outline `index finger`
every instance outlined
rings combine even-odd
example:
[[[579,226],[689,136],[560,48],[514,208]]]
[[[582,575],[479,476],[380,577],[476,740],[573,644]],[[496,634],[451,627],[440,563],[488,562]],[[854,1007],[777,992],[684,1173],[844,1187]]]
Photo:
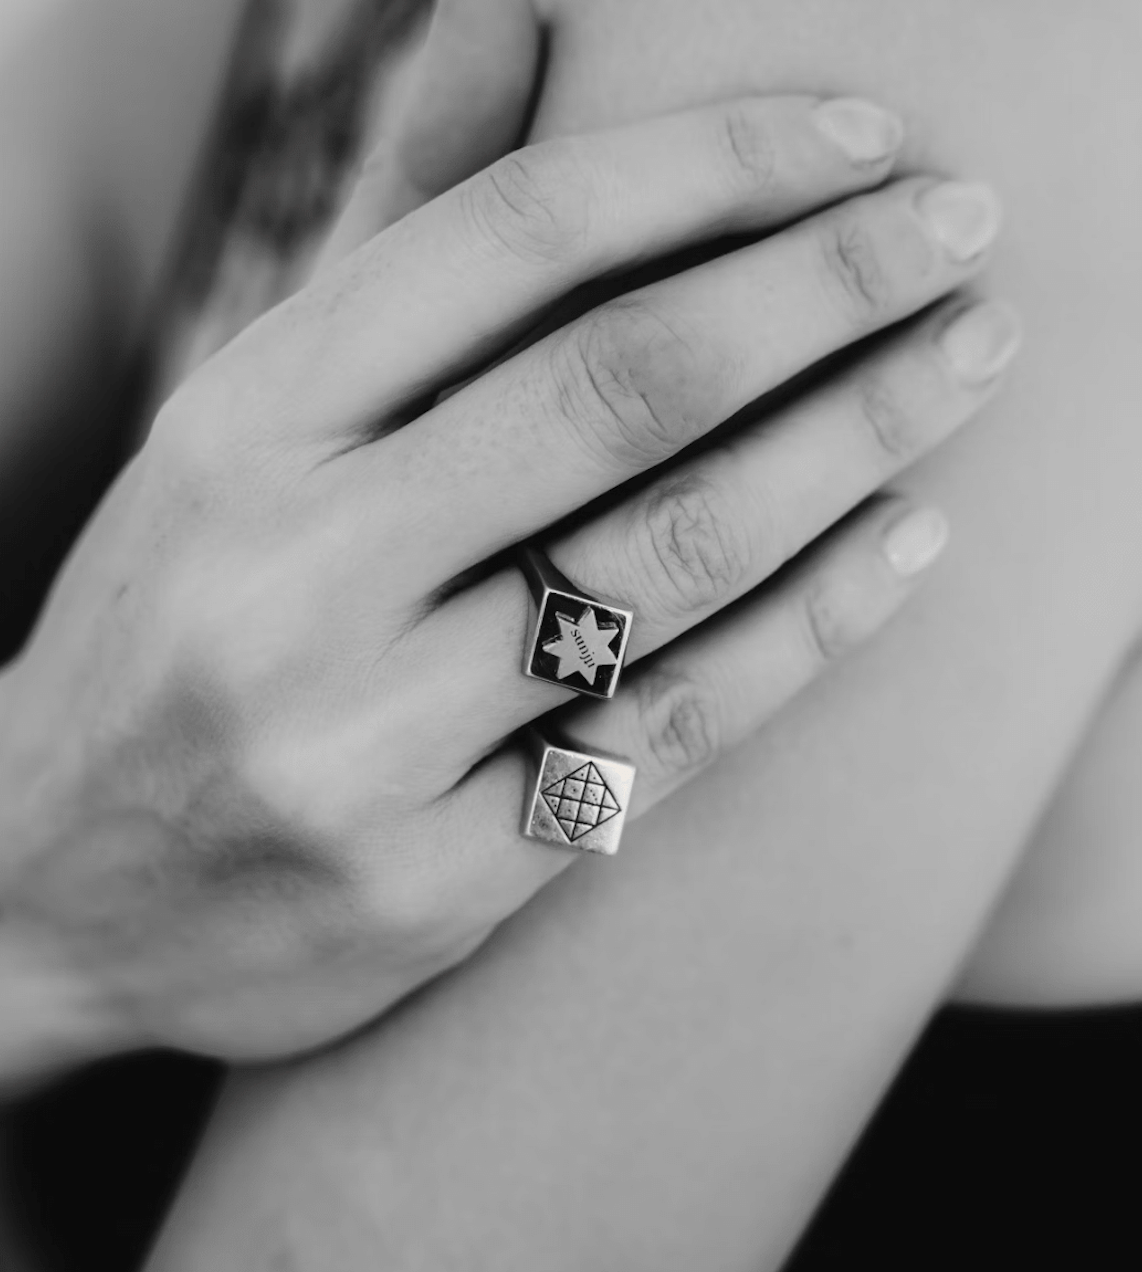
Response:
[[[585,281],[704,239],[773,226],[884,179],[901,138],[897,118],[867,103],[846,99],[825,102],[802,96],[740,99],[582,137],[550,141],[515,152],[398,222],[247,330],[223,354],[240,384],[253,379],[259,419],[271,422],[276,434],[320,441],[339,451],[373,436],[376,424],[485,359],[546,306]]]

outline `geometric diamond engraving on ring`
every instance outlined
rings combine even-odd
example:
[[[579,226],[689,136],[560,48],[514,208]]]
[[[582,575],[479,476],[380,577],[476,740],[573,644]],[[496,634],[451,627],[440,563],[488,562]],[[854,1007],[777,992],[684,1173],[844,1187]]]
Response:
[[[525,816],[524,835],[566,848],[609,854],[617,851],[635,777],[635,767],[618,759],[559,748],[541,740],[542,749],[539,771]]]
[[[590,762],[540,791],[543,798],[555,816],[558,824],[571,843],[617,815],[622,811],[613,793],[607,785],[594,762]]]

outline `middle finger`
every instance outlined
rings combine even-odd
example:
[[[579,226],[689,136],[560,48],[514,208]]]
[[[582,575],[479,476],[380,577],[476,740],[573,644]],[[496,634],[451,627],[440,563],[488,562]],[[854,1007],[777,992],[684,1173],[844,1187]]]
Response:
[[[371,462],[360,465],[357,478],[375,490],[378,466],[403,473],[401,509],[417,521],[417,566],[424,595],[496,552],[539,531],[634,475],[660,464],[753,401],[833,352],[906,317],[961,284],[979,270],[999,224],[998,202],[987,187],[913,178],[854,199],[767,239],[609,302],[497,367],[374,449]]]
[[[665,645],[759,585],[870,494],[969,419],[991,395],[1018,342],[1018,324],[1007,307],[990,302],[967,307],[948,303],[840,376],[804,396],[761,424],[743,428],[712,450],[678,464],[641,491],[550,545],[554,565],[592,593],[614,596],[636,611],[628,655],[631,661]],[[447,602],[419,627],[416,642],[421,655],[443,668],[442,691],[451,706],[456,763],[462,767],[508,732],[565,700],[569,689],[522,676],[520,662],[531,610],[520,571],[506,570]]]

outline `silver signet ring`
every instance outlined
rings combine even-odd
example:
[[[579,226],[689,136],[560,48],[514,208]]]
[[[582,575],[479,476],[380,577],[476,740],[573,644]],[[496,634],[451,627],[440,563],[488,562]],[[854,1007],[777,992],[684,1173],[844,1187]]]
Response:
[[[528,733],[536,765],[536,776],[525,807],[523,831],[525,836],[564,848],[611,855],[617,852],[635,778],[635,767],[618,758],[555,746],[532,728]]]
[[[594,698],[611,698],[616,691],[634,616],[631,610],[583,592],[562,575],[539,549],[530,546],[520,549],[519,562],[535,603],[535,614],[525,653],[524,671],[526,675]]]

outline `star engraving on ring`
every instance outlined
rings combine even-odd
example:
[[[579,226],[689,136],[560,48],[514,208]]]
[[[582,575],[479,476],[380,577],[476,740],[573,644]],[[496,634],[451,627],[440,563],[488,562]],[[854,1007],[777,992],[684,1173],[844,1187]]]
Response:
[[[619,659],[610,646],[622,630],[616,625],[599,626],[593,606],[587,605],[578,621],[558,611],[555,616],[560,628],[560,636],[546,642],[542,647],[544,652],[558,659],[557,678],[562,680],[577,672],[593,687],[598,668],[616,665]]]

